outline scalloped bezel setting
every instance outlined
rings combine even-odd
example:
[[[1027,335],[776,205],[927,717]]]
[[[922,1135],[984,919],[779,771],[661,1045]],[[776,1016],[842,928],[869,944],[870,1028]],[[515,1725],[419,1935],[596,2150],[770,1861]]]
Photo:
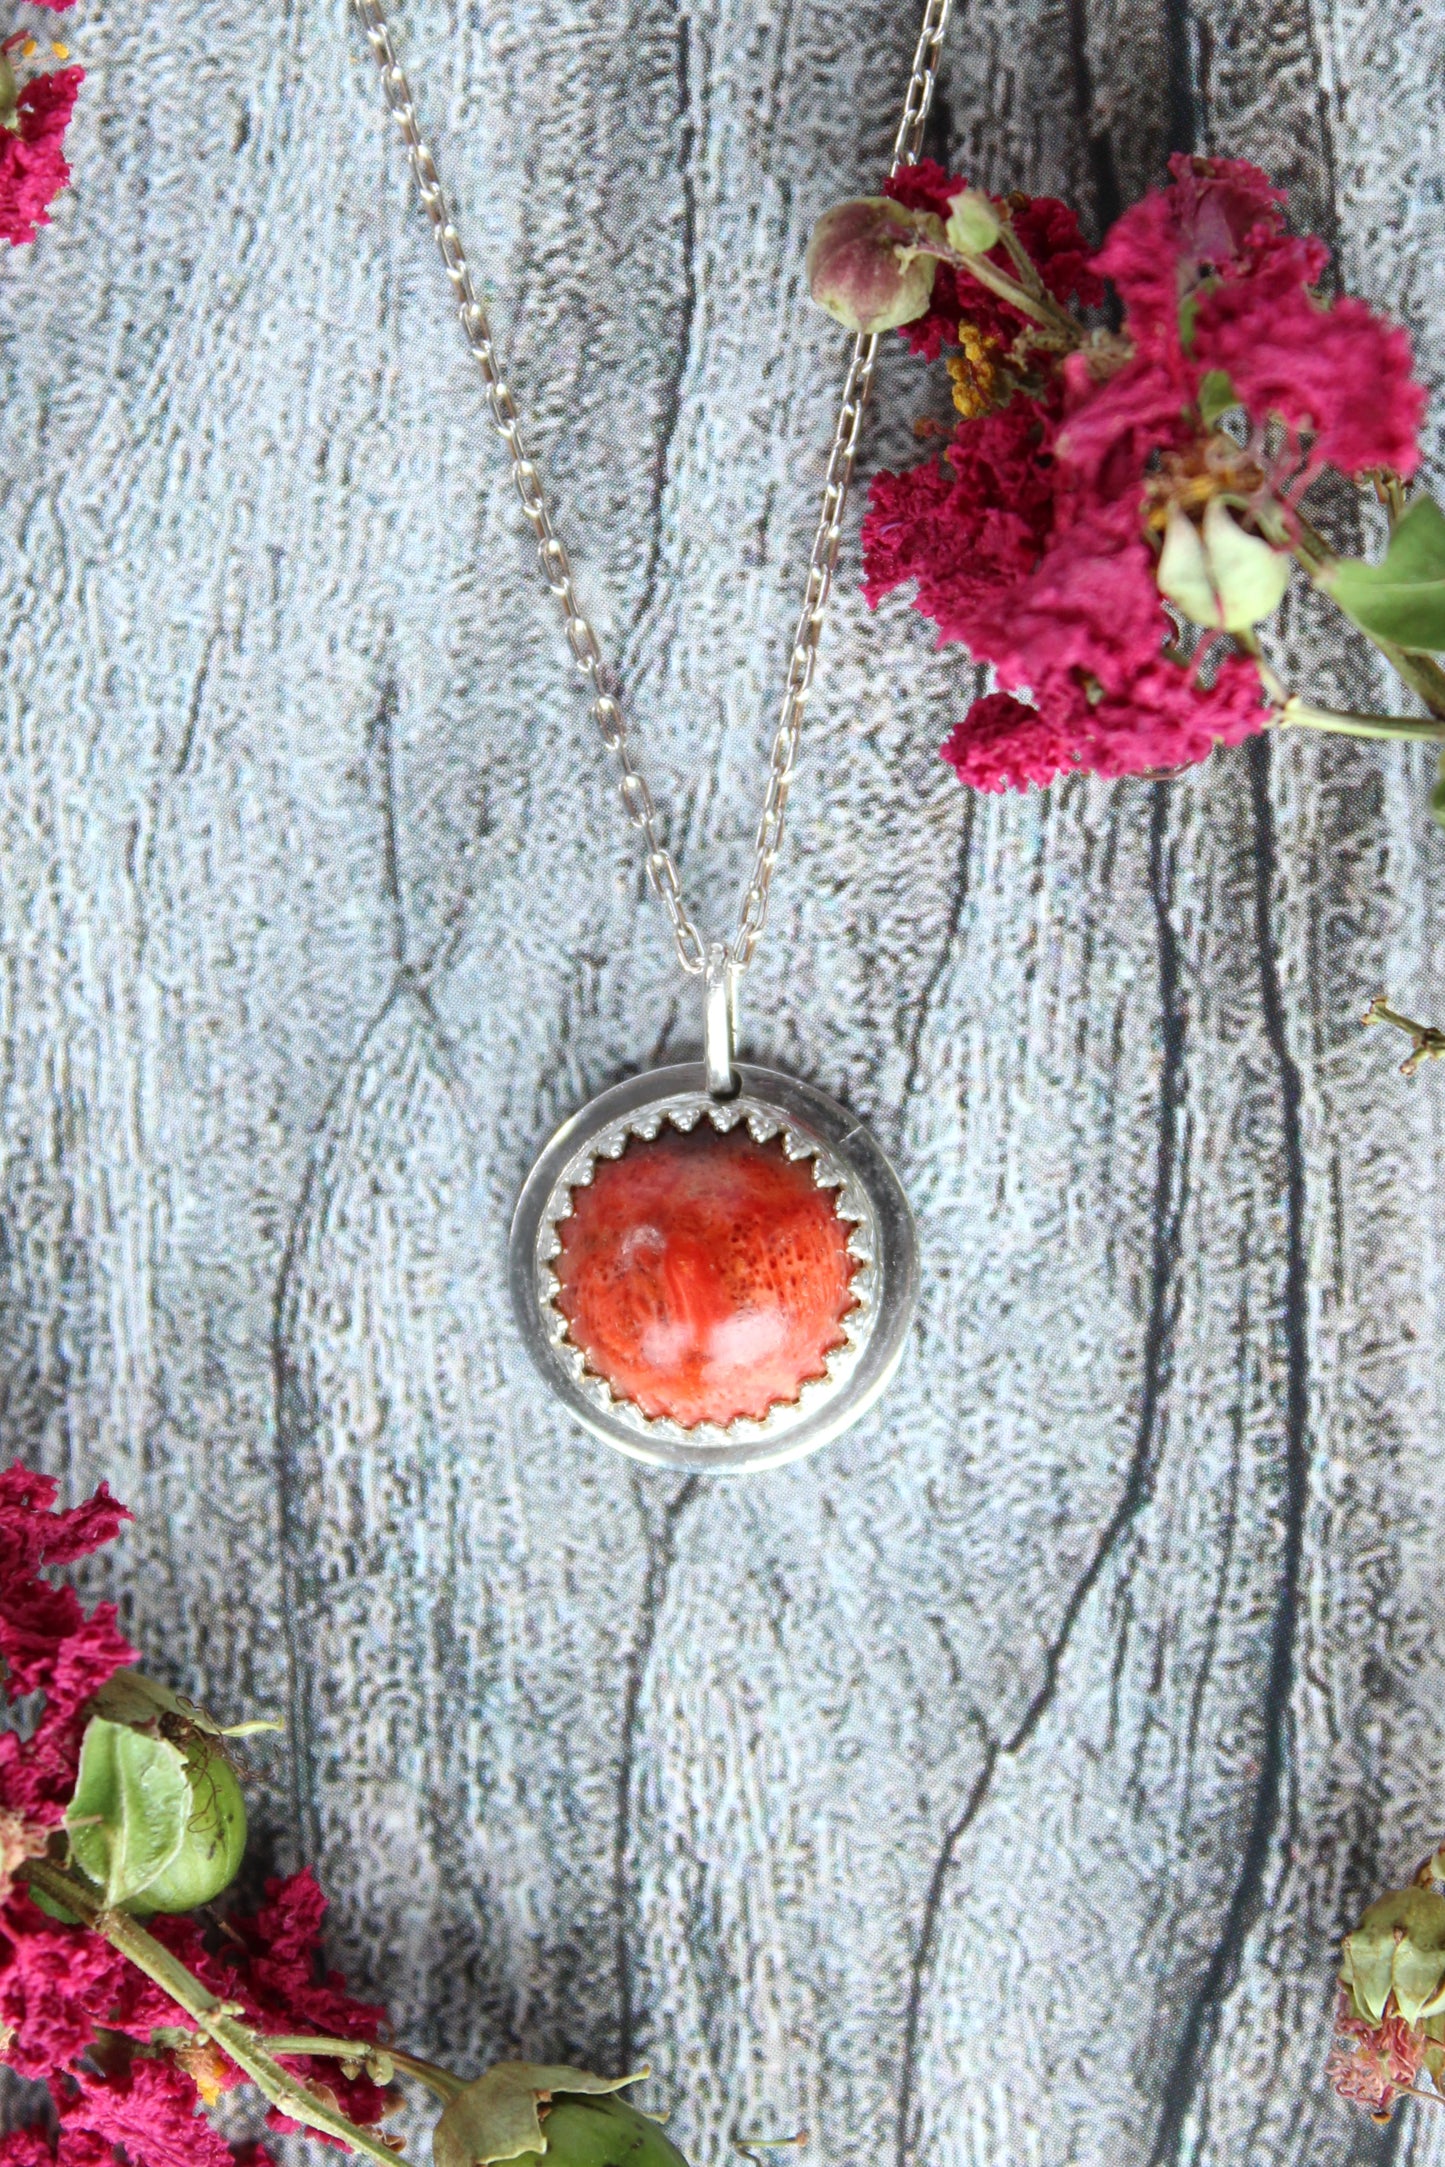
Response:
[[[912,1216],[897,1177],[875,1140],[845,1108],[799,1079],[739,1062],[737,1093],[725,1098],[709,1094],[703,1064],[686,1064],[651,1072],[606,1091],[562,1126],[536,1162],[519,1199],[512,1226],[509,1275],[518,1322],[531,1357],[547,1383],[589,1430],[628,1455],[648,1463],[727,1472],[762,1470],[802,1456],[836,1436],[875,1403],[897,1365],[917,1294],[917,1248]],[[849,1228],[853,1303],[840,1322],[844,1340],[827,1359],[825,1375],[803,1383],[796,1400],[774,1404],[763,1418],[686,1427],[667,1417],[650,1417],[590,1369],[557,1304],[558,1284],[552,1267],[561,1247],[559,1227],[572,1211],[574,1190],[589,1185],[599,1160],[619,1158],[633,1138],[655,1139],[665,1125],[689,1132],[702,1120],[725,1132],[742,1123],[759,1143],[777,1138],[790,1160],[811,1160],[817,1187],[834,1192],[837,1215]]]

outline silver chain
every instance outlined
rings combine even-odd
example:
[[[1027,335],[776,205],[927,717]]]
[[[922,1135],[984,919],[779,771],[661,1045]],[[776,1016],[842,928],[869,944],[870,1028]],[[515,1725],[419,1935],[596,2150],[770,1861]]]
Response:
[[[430,149],[420,133],[408,80],[396,55],[381,0],[353,0],[380,72],[386,102],[402,133],[419,195],[459,307],[460,326],[485,380],[494,425],[506,448],[513,483],[535,537],[540,577],[559,603],[568,647],[591,693],[591,714],[619,769],[623,808],[647,845],[647,877],[668,914],[682,970],[697,975],[706,969],[707,947],[683,900],[677,867],[659,832],[653,796],[632,752],[626,719],[605,670],[594,629],[578,604],[567,550],[556,533],[537,464],[527,451],[513,394],[507,384]],[[763,929],[803,721],[840,545],[842,520],[877,349],[877,337],[860,337],[854,343],[835,428],[800,616],[794,633],[749,882],[727,958],[733,973],[747,969]],[[950,0],[927,0],[889,172],[917,158],[927,120]]]

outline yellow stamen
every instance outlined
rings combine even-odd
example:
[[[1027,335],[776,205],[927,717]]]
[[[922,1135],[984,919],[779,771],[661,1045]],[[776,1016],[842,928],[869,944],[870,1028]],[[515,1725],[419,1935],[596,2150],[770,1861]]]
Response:
[[[28,59],[34,55],[39,48],[35,37],[27,37],[21,48],[21,56]]]
[[[57,41],[52,41],[51,51],[60,60],[65,61],[70,58],[70,49],[67,45]]]
[[[955,408],[966,419],[977,418],[989,411],[995,402],[998,388],[998,369],[993,357],[997,350],[997,342],[984,336],[972,324],[962,323],[959,330],[959,339],[963,350],[961,354],[948,357],[946,365],[953,386],[952,397]]]

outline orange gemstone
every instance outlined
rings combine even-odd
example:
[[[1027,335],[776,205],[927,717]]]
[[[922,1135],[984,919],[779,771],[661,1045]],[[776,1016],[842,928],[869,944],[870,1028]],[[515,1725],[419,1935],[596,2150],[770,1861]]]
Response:
[[[655,1140],[632,1139],[619,1159],[598,1161],[591,1184],[573,1191],[571,1214],[559,1225],[558,1305],[591,1370],[650,1417],[669,1417],[685,1427],[761,1418],[772,1405],[795,1402],[804,1383],[825,1374],[827,1356],[844,1343],[843,1319],[853,1305],[849,1226],[837,1216],[834,1191],[817,1187],[811,1160],[790,1160],[777,1139],[759,1144],[741,1124],[723,1134],[704,1118],[688,1133],[665,1128]]]

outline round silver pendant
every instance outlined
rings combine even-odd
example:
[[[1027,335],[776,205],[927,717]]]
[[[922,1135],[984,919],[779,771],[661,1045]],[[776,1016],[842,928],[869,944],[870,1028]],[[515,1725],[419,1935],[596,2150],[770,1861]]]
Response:
[[[837,1436],[878,1400],[899,1361],[918,1291],[917,1241],[912,1215],[898,1178],[878,1144],[851,1113],[813,1086],[781,1073],[737,1062],[729,1097],[709,1089],[710,1068],[701,1062],[664,1068],[621,1083],[598,1097],[562,1125],[536,1162],[519,1197],[510,1234],[509,1278],[518,1322],[529,1353],[544,1379],[577,1420],[610,1445],[649,1464],[728,1472],[757,1471],[803,1456]],[[817,1188],[832,1193],[838,1218],[847,1226],[853,1305],[841,1318],[842,1344],[827,1358],[826,1373],[803,1383],[795,1400],[775,1403],[762,1418],[688,1427],[667,1417],[654,1417],[615,1393],[569,1336],[553,1267],[562,1247],[559,1228],[572,1212],[574,1192],[591,1184],[598,1161],[620,1158],[634,1138],[655,1140],[666,1124],[685,1133],[708,1121],[723,1134],[742,1123],[759,1144],[777,1139],[788,1159],[809,1163]]]

